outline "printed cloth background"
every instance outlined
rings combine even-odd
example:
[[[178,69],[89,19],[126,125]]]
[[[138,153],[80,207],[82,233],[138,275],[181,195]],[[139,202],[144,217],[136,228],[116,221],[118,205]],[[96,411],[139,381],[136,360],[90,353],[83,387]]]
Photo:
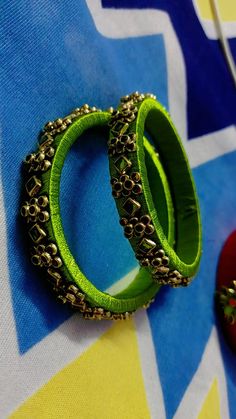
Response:
[[[76,418],[82,419],[211,418],[236,418],[236,360],[218,330],[214,307],[214,292],[218,259],[224,242],[236,228],[236,131],[236,97],[233,82],[220,46],[208,0],[103,0],[27,1],[1,2],[0,10],[1,176],[0,238],[1,284],[0,325],[1,337],[0,417],[33,419]],[[148,311],[139,311],[132,320],[125,322],[89,322],[55,302],[26,255],[18,216],[20,199],[21,163],[25,156],[35,148],[38,134],[45,122],[67,114],[74,108],[85,103],[105,108],[116,105],[120,96],[136,90],[154,93],[169,110],[181,136],[188,154],[199,194],[203,225],[203,258],[198,276],[189,288],[176,290],[163,288]],[[93,133],[70,152],[63,170],[61,197],[63,223],[69,243],[80,265],[90,279],[103,290],[114,289],[126,283],[138,268],[128,242],[124,239],[110,190],[104,133]],[[232,0],[218,0],[223,27],[233,55],[236,60],[236,3]]]

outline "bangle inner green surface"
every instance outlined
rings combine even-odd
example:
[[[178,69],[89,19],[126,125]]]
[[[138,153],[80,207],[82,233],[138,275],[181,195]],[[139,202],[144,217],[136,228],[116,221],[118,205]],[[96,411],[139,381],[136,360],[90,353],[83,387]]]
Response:
[[[157,293],[160,286],[154,283],[148,270],[142,267],[134,280],[127,288],[115,296],[110,295],[97,289],[86,277],[81,271],[69,249],[65,236],[61,220],[59,196],[60,196],[60,179],[63,166],[66,156],[74,142],[88,129],[92,127],[106,125],[110,119],[110,114],[105,112],[96,112],[82,117],[71,125],[66,132],[55,139],[56,149],[51,171],[43,175],[45,178],[45,192],[48,193],[50,205],[51,223],[49,223],[49,233],[52,239],[55,238],[59,251],[64,263],[62,269],[65,276],[69,281],[76,283],[79,288],[86,294],[86,298],[92,305],[102,307],[108,310],[115,312],[133,311],[145,304]],[[170,194],[164,173],[162,167],[157,158],[153,160],[149,153],[152,149],[147,144],[146,148],[147,160],[150,171],[158,179],[159,187],[155,186],[153,193],[153,197],[156,201],[157,194],[162,194],[163,204],[160,204],[160,198],[158,198],[159,205],[161,205],[160,212],[163,213],[163,220],[168,219],[169,215],[173,213],[172,203],[169,199]],[[173,241],[173,229],[172,225],[173,221],[169,219],[168,223],[163,221],[163,228],[168,236],[169,242]],[[156,176],[157,172],[160,176]]]
[[[162,247],[170,259],[170,267],[179,271],[183,276],[190,277],[195,274],[200,261],[201,251],[201,229],[200,212],[194,182],[187,158],[180,139],[172,122],[168,114],[165,110],[159,103],[152,99],[146,99],[140,106],[136,123],[137,139],[137,152],[139,169],[141,174],[144,187],[145,199]],[[170,244],[161,225],[154,198],[155,190],[152,182],[148,176],[148,169],[145,163],[145,154],[143,144],[143,135],[146,130],[150,136],[159,154],[169,183],[174,206],[175,218],[175,247],[173,248]]]

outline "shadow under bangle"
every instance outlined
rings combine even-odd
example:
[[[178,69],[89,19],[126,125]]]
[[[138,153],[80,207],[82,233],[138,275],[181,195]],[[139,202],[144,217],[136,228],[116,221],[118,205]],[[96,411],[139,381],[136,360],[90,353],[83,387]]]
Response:
[[[160,284],[167,284],[175,287],[188,285],[198,268],[201,255],[201,228],[200,213],[195,186],[188,160],[178,135],[168,113],[153,95],[144,95],[137,92],[128,96],[123,97],[117,111],[114,111],[110,122],[109,157],[112,190],[120,217],[120,222],[124,229],[125,235],[129,240],[141,265],[151,272],[154,280]],[[160,156],[169,184],[174,205],[175,231],[176,240],[174,246],[169,242],[160,222],[160,214],[153,198],[153,194],[155,190],[155,178],[146,165],[147,157],[143,144],[143,137],[146,132],[153,143]],[[136,176],[139,180],[139,193],[137,193]],[[127,188],[130,194],[125,193]]]
[[[68,302],[73,307],[82,312],[85,318],[92,319],[125,319],[139,307],[147,306],[159,289],[159,285],[154,283],[149,272],[142,268],[129,286],[117,295],[113,296],[99,290],[89,281],[80,269],[69,249],[63,229],[60,211],[59,197],[60,189],[60,181],[63,165],[68,152],[75,141],[89,128],[99,126],[106,126],[111,119],[111,113],[103,112],[85,105],[77,109],[69,116],[46,124],[37,152],[30,155],[26,158],[26,165],[28,173],[28,179],[25,186],[26,192],[26,199],[21,208],[21,215],[26,219],[32,248],[31,261],[43,270],[59,300],[64,303]],[[170,194],[162,166],[150,145],[146,140],[147,152],[150,170],[157,173],[156,177],[159,191],[162,196],[161,211],[163,215],[163,227],[170,242],[173,242],[172,214],[173,210]]]

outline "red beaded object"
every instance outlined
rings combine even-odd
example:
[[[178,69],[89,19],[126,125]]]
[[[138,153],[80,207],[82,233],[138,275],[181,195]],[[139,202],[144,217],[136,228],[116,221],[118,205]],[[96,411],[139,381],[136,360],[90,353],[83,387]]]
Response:
[[[232,349],[232,350],[236,352],[236,231],[234,231],[228,238],[225,243],[222,250],[219,260],[217,278],[217,283],[218,301],[220,308],[218,311],[223,331],[226,339]]]

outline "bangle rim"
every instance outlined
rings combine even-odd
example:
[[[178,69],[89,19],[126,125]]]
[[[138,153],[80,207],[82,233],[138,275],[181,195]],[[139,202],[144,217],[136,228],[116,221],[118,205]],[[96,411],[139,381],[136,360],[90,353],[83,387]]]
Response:
[[[51,170],[49,185],[49,194],[51,214],[51,223],[54,237],[60,252],[63,256],[63,260],[68,274],[76,284],[86,295],[90,304],[99,304],[104,308],[113,312],[121,312],[132,311],[145,304],[154,297],[158,289],[155,284],[151,284],[145,292],[133,298],[116,298],[116,296],[111,296],[97,289],[86,277],[79,268],[67,244],[61,220],[59,199],[60,183],[60,178],[63,165],[66,156],[73,142],[87,129],[96,125],[104,125],[110,121],[110,113],[100,112],[83,116],[72,125],[59,140]],[[60,161],[60,165],[58,167],[58,161]]]
[[[103,112],[85,105],[73,111],[71,115],[46,124],[39,145],[39,150],[27,157],[25,162],[31,177],[26,184],[27,199],[31,202],[25,202],[21,209],[21,214],[29,224],[29,232],[33,245],[33,254],[31,259],[34,264],[46,269],[46,273],[59,299],[64,303],[70,303],[72,307],[80,310],[87,319],[125,319],[139,307],[147,307],[160,288],[158,284],[153,283],[150,273],[142,267],[139,273],[130,285],[116,296],[111,296],[97,289],[84,275],[79,268],[70,252],[64,233],[60,212],[59,196],[60,192],[60,178],[65,158],[72,144],[86,129],[99,125],[107,124],[111,118],[111,113]],[[168,228],[170,240],[173,240],[172,219]],[[128,296],[131,291],[134,297]],[[172,207],[168,209],[169,213]]]
[[[122,157],[128,161],[124,173],[128,174],[130,170],[138,170],[141,176],[142,195],[133,198],[133,204],[136,208],[137,217],[147,214],[151,218],[154,228],[153,235],[149,238],[146,234],[140,242],[133,236],[128,237],[135,254],[141,265],[145,266],[152,272],[154,280],[161,284],[167,284],[175,287],[188,285],[197,271],[200,262],[202,237],[199,205],[194,182],[188,160],[180,139],[168,113],[160,103],[150,94],[144,95],[136,92],[121,99],[121,103],[110,124],[110,155],[109,159],[110,165],[110,173],[112,178],[116,176],[117,169],[117,153],[114,146],[123,141],[123,136],[135,138],[136,146],[132,151],[127,146]],[[176,241],[175,248],[178,252],[169,244],[160,224],[150,188],[146,166],[143,145],[143,136],[146,128],[162,158],[170,185],[175,209],[176,227]],[[127,201],[124,197],[116,196],[116,204],[122,221],[127,211]],[[189,241],[193,241],[193,249],[194,257],[191,263],[181,260],[181,252],[186,251]],[[191,224],[193,218],[194,224],[192,231],[187,231],[187,239],[179,237],[179,232]],[[181,162],[180,169],[183,173],[180,183],[175,172],[178,167],[178,157]],[[184,185],[186,181],[188,194],[184,195]],[[163,137],[157,138],[156,133],[162,132]],[[125,230],[125,222],[130,223],[129,215],[123,224]],[[182,196],[185,204],[181,205]],[[149,126],[145,125],[149,119]],[[173,146],[176,152],[173,153]]]

